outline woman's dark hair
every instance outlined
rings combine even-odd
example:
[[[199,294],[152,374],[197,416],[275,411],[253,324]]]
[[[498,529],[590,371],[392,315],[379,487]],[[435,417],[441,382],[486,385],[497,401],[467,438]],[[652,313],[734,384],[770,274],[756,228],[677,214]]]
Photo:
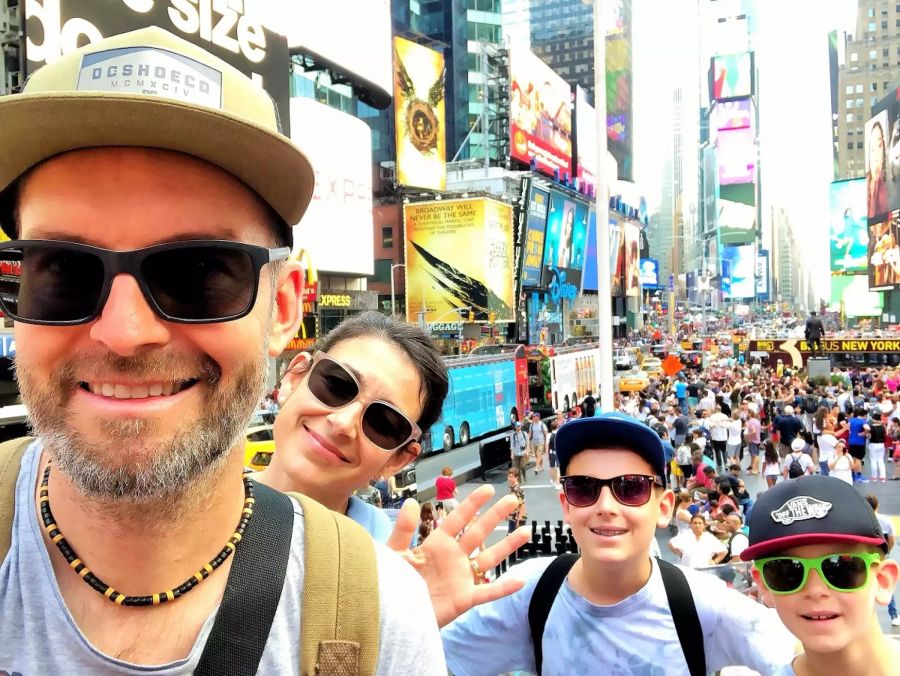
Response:
[[[776,449],[773,442],[769,439],[766,439],[763,443],[764,457],[766,462],[770,463],[779,461],[779,457]]]
[[[402,350],[419,373],[422,383],[420,394],[424,400],[422,411],[417,423],[425,432],[439,420],[443,404],[449,390],[449,378],[447,369],[439,353],[428,334],[416,325],[410,324],[374,311],[367,311],[347,319],[326,335],[316,346],[316,350],[328,352],[338,344],[351,339],[370,336],[380,338]]]

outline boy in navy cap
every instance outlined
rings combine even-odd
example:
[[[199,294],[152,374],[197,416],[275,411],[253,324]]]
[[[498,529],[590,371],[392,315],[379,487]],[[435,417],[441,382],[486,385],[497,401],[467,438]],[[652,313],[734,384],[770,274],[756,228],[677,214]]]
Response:
[[[889,605],[900,570],[897,563],[886,558],[887,543],[875,514],[868,502],[850,485],[833,477],[807,476],[778,484],[759,498],[750,520],[750,546],[742,552],[741,559],[754,562],[753,575],[766,601],[774,606],[785,625],[802,643],[805,651],[778,672],[780,676],[813,676],[837,674],[882,675],[897,674],[900,667],[900,646],[883,636],[875,612],[876,604]]]
[[[449,668],[455,675],[494,675],[518,670],[541,674],[581,673],[695,675],[716,671],[728,665],[746,665],[763,674],[771,674],[790,660],[795,642],[771,610],[735,591],[711,575],[680,568],[649,556],[649,549],[657,528],[667,526],[674,508],[674,494],[665,487],[665,453],[658,434],[624,414],[607,413],[566,423],[556,434],[556,449],[562,474],[561,506],[582,554],[530,560],[514,567],[508,574],[524,580],[524,588],[512,595],[469,611],[443,630],[442,635]],[[764,654],[756,648],[766,646]]]

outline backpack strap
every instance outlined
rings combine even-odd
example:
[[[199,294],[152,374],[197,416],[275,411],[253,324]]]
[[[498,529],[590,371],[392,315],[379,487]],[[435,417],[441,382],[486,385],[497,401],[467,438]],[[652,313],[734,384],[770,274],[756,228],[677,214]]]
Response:
[[[365,676],[375,673],[378,659],[380,628],[380,604],[375,547],[371,536],[358,524],[303,495],[288,493],[300,502],[304,515],[304,587],[301,620],[301,654],[300,675],[305,676]]]
[[[535,660],[536,673],[540,675],[542,667],[542,640],[547,619],[564,580],[581,555],[573,553],[567,553],[557,556],[554,560],[545,570],[539,579],[531,598],[528,610],[528,617],[532,640]]]
[[[707,673],[703,633],[690,587],[683,572],[679,567],[661,559],[657,559],[670,610],[677,633],[691,676],[703,676]]]
[[[34,441],[34,437],[21,437],[0,443],[0,564],[4,560],[11,546],[12,531],[15,508],[15,492],[17,480],[20,472],[21,460],[28,446]]]

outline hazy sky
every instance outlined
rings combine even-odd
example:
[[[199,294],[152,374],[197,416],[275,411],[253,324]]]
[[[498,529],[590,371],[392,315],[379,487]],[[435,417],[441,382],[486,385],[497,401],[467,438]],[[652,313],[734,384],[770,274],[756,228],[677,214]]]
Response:
[[[804,257],[813,274],[813,284],[818,296],[828,297],[828,266],[811,262],[827,260],[829,189],[832,176],[831,118],[827,44],[827,33],[834,29],[854,31],[857,2],[853,0],[758,0],[759,15],[753,40],[759,74],[758,99],[760,114],[760,161],[764,209],[771,204],[784,208],[789,214]],[[653,205],[659,202],[662,179],[662,166],[672,142],[671,88],[697,75],[695,37],[677,27],[685,25],[686,12],[697,12],[697,0],[633,0],[635,29],[634,39],[635,177]],[[697,106],[684,107],[686,114]]]

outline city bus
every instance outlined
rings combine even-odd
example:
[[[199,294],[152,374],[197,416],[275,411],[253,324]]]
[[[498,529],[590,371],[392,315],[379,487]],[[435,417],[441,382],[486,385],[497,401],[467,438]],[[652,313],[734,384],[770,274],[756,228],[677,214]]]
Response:
[[[894,366],[900,365],[900,339],[892,338],[827,338],[822,340],[822,353],[830,359],[832,368],[857,368]],[[813,353],[810,345],[803,339],[758,339],[748,341],[746,356],[751,360],[760,360],[762,365],[774,368],[780,358],[787,367],[802,368]]]
[[[548,416],[556,411],[567,411],[581,403],[588,391],[598,394],[599,372],[601,356],[599,348],[595,343],[558,348],[542,346],[532,346],[527,350],[530,409]]]
[[[528,406],[528,380],[525,347],[521,345],[492,345],[477,348],[467,355],[444,358],[449,373],[450,387],[439,421],[430,429],[431,451],[448,451],[456,445],[466,445],[472,440],[509,427],[516,421]]]

